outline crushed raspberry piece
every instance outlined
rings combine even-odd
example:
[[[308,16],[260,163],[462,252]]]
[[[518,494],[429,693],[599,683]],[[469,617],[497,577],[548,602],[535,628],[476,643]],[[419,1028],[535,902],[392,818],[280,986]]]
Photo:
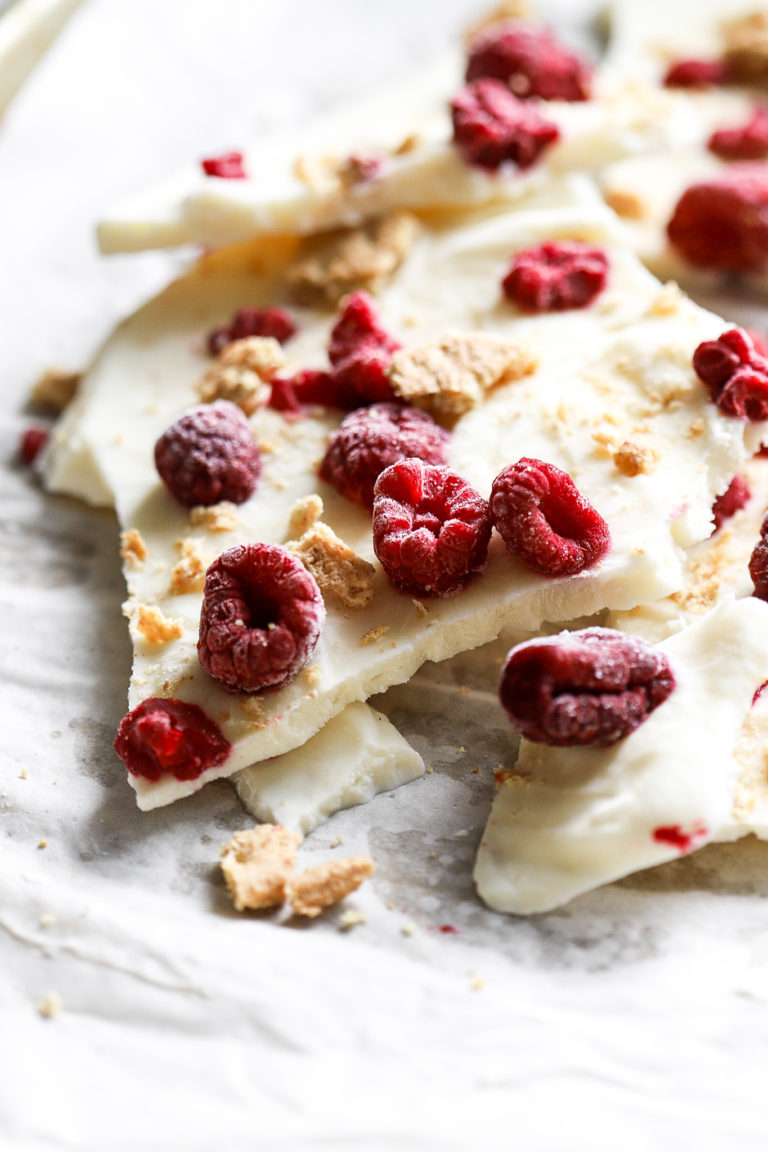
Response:
[[[145,700],[124,717],[119,726],[114,748],[124,762],[130,774],[155,782],[167,773],[182,781],[194,780],[207,770],[224,762],[231,752],[231,746],[215,723],[199,706],[178,700],[153,697]]]
[[[229,401],[219,401],[213,404],[197,406],[170,426],[155,444],[155,462],[159,475],[174,498],[184,506],[211,505],[225,500],[239,505],[248,499],[254,490],[261,471],[261,458],[248,421],[240,409]]]
[[[608,260],[602,249],[577,241],[550,241],[518,252],[502,284],[505,296],[523,310],[534,313],[582,308],[592,303],[605,287],[608,273]]]
[[[484,565],[491,533],[487,502],[460,476],[445,466],[425,464],[419,459],[406,459],[393,464],[380,474],[375,486],[373,510],[373,536],[374,550],[392,584],[401,591],[417,595],[443,596],[458,592]]]
[[[719,531],[723,524],[748,503],[751,497],[750,489],[742,476],[737,474],[733,478],[728,488],[714,501],[712,509],[714,524],[712,535]]]
[[[26,465],[32,465],[49,440],[50,434],[48,429],[36,426],[31,426],[22,433],[19,444],[19,456]]]
[[[722,174],[688,188],[679,199],[667,227],[669,241],[687,261],[697,266],[728,272],[748,273],[765,271],[768,266],[768,169],[761,165],[742,163],[731,166]]]
[[[556,124],[544,118],[532,105],[518,99],[499,80],[481,79],[472,82],[455,96],[451,103],[453,130],[453,140],[467,163],[494,170],[505,162],[511,162],[521,170],[527,169],[537,162],[542,152],[560,138],[560,131]]]
[[[205,158],[200,162],[204,172],[208,176],[226,179],[242,179],[247,177],[244,167],[244,161],[243,154],[237,151],[233,151],[216,157]]]
[[[641,638],[598,627],[523,642],[511,650],[503,667],[500,686],[500,700],[516,730],[529,740],[553,746],[607,746],[627,736],[643,723],[650,713],[667,699],[675,687],[675,678],[665,654]]]
[[[727,331],[714,341],[705,341],[696,348],[693,357],[694,370],[705,385],[718,408],[726,414],[754,422],[759,422],[768,419],[768,360],[758,352],[745,329],[736,328]]]
[[[280,546],[261,543],[240,544],[223,552],[209,567],[206,574],[197,651],[200,663],[212,677],[228,691],[249,693],[283,688],[312,657],[325,619],[325,606],[317,583],[298,558]]]
[[[350,183],[362,183],[374,179],[381,171],[384,162],[380,155],[372,154],[351,153],[343,163],[341,170],[343,180]]]
[[[394,392],[387,376],[393,355],[402,346],[381,327],[373,300],[366,292],[358,291],[348,297],[331,332],[328,353],[340,400],[346,392],[351,402],[342,406],[355,407],[364,404],[394,399]]]
[[[750,119],[741,125],[716,130],[709,136],[708,147],[710,151],[727,161],[744,161],[765,159],[768,154],[768,108],[761,105],[755,108]]]
[[[720,59],[703,60],[699,59],[685,59],[673,62],[666,71],[663,80],[664,86],[682,88],[707,88],[722,85],[728,82],[729,72],[726,63]]]
[[[551,464],[529,458],[522,458],[514,464],[508,466],[494,479],[490,499],[491,520],[503,539],[509,552],[538,574],[549,576],[572,575],[596,564],[610,548],[610,532],[606,522],[579,491],[569,474]]]
[[[411,457],[433,465],[446,463],[450,433],[436,424],[429,414],[415,408],[388,403],[381,403],[354,411],[343,420],[331,439],[319,470],[320,478],[334,486],[345,498],[373,507],[375,481],[384,469],[399,460]]]
[[[656,827],[652,833],[653,840],[658,843],[666,844],[678,850],[681,855],[689,853],[701,845],[708,836],[708,830],[702,825],[697,825],[689,832],[685,832],[680,825],[671,825]]]
[[[583,101],[589,99],[591,87],[591,71],[584,61],[557,41],[550,29],[514,22],[495,23],[479,33],[470,43],[465,78],[467,82],[483,78],[491,78],[505,83],[516,96],[522,99],[536,97],[545,100]]]
[[[217,356],[228,344],[240,339],[251,337],[271,337],[284,344],[296,333],[296,322],[291,313],[283,308],[260,308],[248,306],[236,311],[229,325],[219,326],[210,332],[207,341],[207,348],[210,356]]]

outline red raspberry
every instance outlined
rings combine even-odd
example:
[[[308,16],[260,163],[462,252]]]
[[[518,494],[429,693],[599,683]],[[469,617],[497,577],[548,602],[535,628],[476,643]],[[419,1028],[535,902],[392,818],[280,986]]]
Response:
[[[583,101],[589,99],[591,86],[591,72],[587,65],[576,55],[559,43],[549,29],[512,22],[495,23],[471,40],[465,79],[469,82],[482,78],[492,78],[505,83],[516,96],[522,99],[537,97],[546,100]]]
[[[23,462],[27,465],[32,465],[49,440],[50,434],[48,429],[36,426],[31,426],[24,431],[21,437],[19,445],[19,454]]]
[[[603,628],[596,627],[525,642],[511,649],[503,668],[500,685],[500,700],[516,730],[529,740],[553,746],[607,746],[626,737],[644,722],[648,715],[668,698],[675,686],[675,679],[667,658],[661,651],[642,639]]]
[[[760,538],[751,555],[748,567],[754,586],[754,595],[758,598],[768,601],[768,515],[767,513],[762,522],[760,530]]]
[[[443,596],[458,592],[481,568],[485,561],[491,530],[487,503],[461,476],[444,466],[425,464],[419,459],[404,459],[382,471],[375,486],[373,512],[373,538],[374,550],[392,584],[401,591],[419,596]]]
[[[693,356],[693,367],[699,377],[707,387],[714,402],[725,414],[755,422],[768,419],[768,360],[758,353],[749,335],[744,329],[736,328],[727,331],[716,340],[704,342],[697,347]]]
[[[605,287],[607,281],[608,263],[606,255],[600,248],[576,241],[549,241],[517,253],[509,271],[501,283],[506,297],[527,312],[558,311],[585,307],[592,303]]]
[[[382,402],[350,413],[332,436],[319,470],[320,477],[347,498],[372,507],[376,480],[384,469],[399,460],[410,457],[433,465],[446,463],[450,434],[435,423],[427,413],[411,407]]]
[[[490,500],[491,521],[503,538],[509,552],[535,572],[549,577],[572,575],[597,563],[610,548],[610,532],[606,522],[579,491],[569,474],[551,464],[529,458],[523,458],[506,467],[494,480]]]
[[[170,492],[178,502],[186,506],[211,505],[224,500],[239,504],[248,499],[254,490],[261,471],[260,452],[254,441],[250,424],[240,409],[230,401],[222,401],[194,408],[168,428],[155,444],[155,463],[161,478]]]
[[[244,159],[242,153],[233,151],[216,157],[205,158],[200,162],[204,172],[208,176],[226,179],[242,179],[247,177],[244,167]]]
[[[209,567],[206,574],[197,651],[200,663],[213,678],[228,691],[250,693],[283,688],[312,657],[325,619],[325,605],[316,581],[299,560],[284,548],[264,543],[240,544],[223,552]]]
[[[290,312],[281,308],[260,308],[248,306],[236,311],[229,325],[223,325],[212,330],[208,337],[207,344],[208,351],[211,356],[216,356],[230,343],[236,340],[254,336],[272,337],[282,344],[286,342],[296,333],[296,322]]]
[[[768,169],[760,165],[734,164],[723,174],[688,188],[679,199],[667,227],[668,239],[681,255],[692,264],[727,272],[763,272],[768,266]]]
[[[714,523],[712,535],[719,531],[723,524],[734,515],[737,511],[746,506],[751,497],[751,492],[743,476],[736,474],[727,489],[714,500],[712,511]]]
[[[556,124],[545,119],[533,106],[518,99],[498,80],[482,79],[473,82],[459,92],[451,102],[454,142],[467,163],[494,170],[507,160],[523,171],[535,164],[543,150],[550,146],[560,138],[560,131]]]
[[[194,780],[207,770],[220,764],[230,755],[231,746],[215,723],[196,705],[173,699],[151,698],[145,700],[124,717],[119,726],[114,748],[125,763],[129,773],[155,782],[165,774],[170,774],[179,780]]]
[[[768,154],[768,108],[758,105],[754,110],[751,118],[743,124],[735,127],[719,129],[712,133],[708,141],[708,149],[726,161],[744,161],[765,159]]]
[[[727,66],[724,61],[718,59],[708,60],[688,59],[675,61],[669,67],[663,79],[663,84],[667,87],[690,88],[707,88],[726,84],[729,78]]]
[[[331,332],[328,352],[339,401],[348,401],[339,405],[350,408],[373,402],[392,400],[395,396],[388,377],[392,356],[402,346],[381,327],[373,300],[366,292],[358,291],[348,297]]]

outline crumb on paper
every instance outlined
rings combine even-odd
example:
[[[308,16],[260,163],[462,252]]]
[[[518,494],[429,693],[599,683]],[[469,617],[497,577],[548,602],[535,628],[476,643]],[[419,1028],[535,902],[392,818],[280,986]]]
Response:
[[[375,870],[374,862],[369,857],[349,857],[341,860],[328,862],[308,868],[302,874],[291,876],[287,888],[287,895],[295,915],[313,918],[357,889]]]
[[[302,839],[301,835],[290,831],[280,825],[260,825],[252,829],[238,832],[222,847],[220,865],[235,910],[272,908],[282,904],[286,896],[286,886],[296,861],[296,850]]]
[[[131,567],[136,567],[142,564],[146,560],[148,553],[146,544],[139,530],[132,527],[120,534],[121,545],[120,552],[121,558]]]
[[[211,532],[221,532],[232,531],[237,528],[239,521],[237,507],[234,503],[227,501],[223,501],[210,506],[199,505],[192,508],[190,512],[190,524],[195,527],[201,527]]]
[[[483,401],[486,393],[501,385],[526,376],[535,371],[537,363],[531,352],[519,345],[481,332],[464,334],[447,334],[414,348],[398,350],[393,357],[390,373],[392,386],[401,399],[428,412],[439,422],[451,426],[462,415]]]
[[[321,519],[324,509],[322,498],[317,494],[313,493],[296,501],[290,509],[288,527],[288,533],[289,539],[296,539],[300,537],[319,520]]]
[[[28,777],[28,772],[26,768],[22,768],[19,773],[19,778],[25,781]]]
[[[45,849],[48,845],[47,839],[43,838],[38,842],[37,847],[39,849]]]
[[[248,417],[267,400],[269,390],[268,383],[285,363],[285,357],[281,345],[275,338],[253,336],[234,341],[224,348],[197,385],[197,391],[202,403],[210,403],[217,400],[227,400],[237,405]]]
[[[375,643],[383,637],[389,630],[390,626],[387,624],[381,624],[371,629],[361,637],[359,643],[364,646]]]
[[[51,926],[55,923],[56,919],[54,915],[50,913],[41,913],[38,919],[39,926],[42,928],[47,928]]]
[[[621,218],[637,220],[645,218],[648,214],[648,206],[638,194],[624,189],[617,188],[605,190],[604,197],[609,207]]]
[[[400,267],[415,238],[418,228],[416,217],[406,211],[398,211],[374,220],[359,228],[342,230],[313,237],[305,241],[298,257],[287,273],[288,292],[292,300],[299,305],[335,307],[343,297],[354,291],[364,290],[375,294],[390,282]]]
[[[168,643],[183,636],[184,631],[182,619],[167,618],[161,610],[151,605],[140,604],[136,607],[135,618],[135,625],[137,630],[149,644],[160,646]]]
[[[485,981],[477,972],[472,972],[470,975],[472,989],[476,991],[482,990],[485,986]]]
[[[432,764],[428,764],[430,765],[427,765],[425,770],[427,774],[432,774],[434,771],[434,767]]]
[[[366,923],[367,919],[362,910],[356,909],[347,909],[341,913],[339,920],[339,925],[342,930],[349,930],[356,926]]]
[[[335,848],[343,844],[343,836],[339,833],[331,842],[329,846],[331,848]]]
[[[82,373],[69,372],[53,368],[45,370],[32,386],[29,397],[30,403],[37,408],[43,408],[57,414],[62,412],[74,397],[82,377]]]
[[[177,545],[181,553],[181,558],[173,568],[170,577],[169,591],[173,595],[179,595],[203,590],[205,574],[209,561],[202,551],[198,540],[190,537],[177,541]]]
[[[628,477],[632,477],[652,471],[658,461],[658,455],[654,450],[640,447],[629,441],[624,441],[615,452],[613,456],[614,465],[619,472]]]
[[[63,1009],[63,1004],[61,999],[58,994],[52,992],[36,1004],[36,1010],[41,1017],[45,1019],[52,1019],[59,1015]]]
[[[413,921],[407,920],[403,922],[400,930],[402,935],[408,937],[414,935],[417,930],[416,924]]]
[[[286,548],[300,560],[315,579],[324,597],[330,596],[346,607],[357,610],[366,607],[373,599],[375,567],[357,554],[337,536],[329,526],[319,520],[308,528],[300,538],[287,543]]]

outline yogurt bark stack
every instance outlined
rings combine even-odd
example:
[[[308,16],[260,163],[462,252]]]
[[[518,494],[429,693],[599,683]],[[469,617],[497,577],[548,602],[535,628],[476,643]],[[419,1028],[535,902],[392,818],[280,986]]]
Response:
[[[194,242],[214,246],[186,274],[119,327],[102,348],[58,426],[43,465],[49,488],[115,508],[120,520],[134,663],[121,751],[141,809],[167,804],[227,775],[255,817],[308,832],[333,812],[417,777],[425,766],[390,723],[364,700],[410,677],[425,660],[443,660],[509,632],[511,639],[578,627],[584,619],[660,642],[674,674],[675,690],[636,730],[609,747],[554,747],[524,739],[515,765],[515,735],[475,868],[479,894],[493,909],[522,913],[546,910],[591,887],[719,839],[762,831],[765,783],[759,687],[768,677],[768,608],[753,592],[748,567],[768,498],[760,446],[768,440],[768,423],[759,405],[733,414],[694,368],[694,352],[734,327],[647,271],[633,249],[639,239],[600,197],[629,212],[617,191],[622,165],[674,164],[681,140],[702,154],[715,102],[710,91],[664,87],[652,8],[638,30],[631,5],[618,4],[606,64],[594,74],[535,19],[520,13],[491,19],[456,56],[405,88],[298,141],[208,160],[105,216],[98,233],[105,252]],[[605,548],[578,568],[543,571],[505,542],[503,517],[495,521],[486,552],[447,595],[391,578],[365,496],[353,498],[328,460],[341,423],[404,410],[420,409],[444,448],[443,468],[461,478],[485,508],[498,476],[522,458],[564,472],[605,527]],[[272,545],[312,574],[323,599],[318,643],[281,687],[242,690],[213,677],[198,652],[206,572],[223,552]],[[246,498],[182,502],[157,474],[154,444],[200,403],[237,410],[259,450],[255,489]],[[161,752],[185,746],[177,703],[212,726],[219,751],[193,765]],[[750,108],[753,91],[728,80],[714,94],[731,107]],[[666,251],[665,220],[649,213],[642,225]],[[713,534],[713,505],[725,495],[726,522]],[[147,772],[130,753],[143,742],[152,762]],[[370,122],[388,125],[376,140],[362,131]],[[678,254],[690,281],[698,267]],[[372,513],[382,516],[383,481]],[[701,18],[719,27],[720,9]],[[410,464],[420,478],[433,465]]]

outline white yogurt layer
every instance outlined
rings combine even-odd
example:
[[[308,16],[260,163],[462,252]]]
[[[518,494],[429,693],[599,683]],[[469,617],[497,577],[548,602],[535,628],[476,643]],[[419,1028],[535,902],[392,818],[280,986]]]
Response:
[[[527,346],[539,365],[533,375],[499,388],[483,404],[460,419],[454,430],[449,461],[486,496],[499,469],[525,454],[564,467],[610,525],[612,549],[599,565],[572,578],[548,579],[526,570],[493,538],[485,571],[459,595],[418,604],[395,591],[377,566],[371,605],[354,613],[328,603],[328,619],[311,667],[286,688],[257,699],[225,693],[201,670],[196,653],[201,593],[170,594],[170,573],[180,558],[178,540],[189,540],[206,561],[242,540],[286,541],[293,502],[317,490],[324,500],[326,522],[359,555],[374,563],[369,514],[318,482],[314,468],[340,415],[319,410],[294,422],[264,408],[252,418],[255,438],[264,446],[264,471],[256,494],[238,509],[236,526],[222,533],[194,524],[160,484],[152,462],[153,443],[170,423],[197,401],[195,386],[208,363],[201,350],[206,332],[242,305],[283,302],[283,273],[295,250],[295,241],[274,241],[211,256],[122,325],[102,350],[56,434],[46,464],[48,486],[99,502],[112,492],[122,526],[140,532],[148,552],[145,562],[125,564],[135,656],[129,706],[151,696],[173,696],[198,704],[218,723],[234,748],[227,762],[192,782],[131,780],[143,809],[170,802],[212,780],[301,745],[347,705],[409,678],[424,660],[440,660],[490,640],[506,625],[536,630],[544,620],[565,621],[606,608],[625,609],[668,595],[683,582],[683,549],[710,534],[710,506],[768,430],[721,415],[690,368],[693,348],[722,331],[725,322],[660,286],[617,241],[611,216],[603,208],[580,206],[525,213],[487,214],[460,224],[425,227],[395,280],[378,299],[385,328],[409,347],[451,331],[485,331]],[[610,285],[590,309],[525,318],[500,297],[499,284],[514,251],[550,237],[579,237],[604,245],[610,261]],[[287,347],[287,370],[323,365],[333,315],[299,310],[299,333]],[[183,635],[164,644],[150,644],[137,629],[137,607],[146,606],[181,624]],[[617,467],[617,451],[626,441],[638,448],[647,470],[629,477]]]
[[[663,863],[712,840],[729,824],[740,768],[733,752],[756,688],[768,677],[768,605],[752,597],[720,604],[713,611],[659,646],[667,653],[678,684],[671,695],[632,735],[609,748],[554,748],[523,740],[514,774],[500,786],[476,860],[474,876],[480,897],[494,910],[520,914],[543,912],[564,904],[580,894],[644,868]]]

